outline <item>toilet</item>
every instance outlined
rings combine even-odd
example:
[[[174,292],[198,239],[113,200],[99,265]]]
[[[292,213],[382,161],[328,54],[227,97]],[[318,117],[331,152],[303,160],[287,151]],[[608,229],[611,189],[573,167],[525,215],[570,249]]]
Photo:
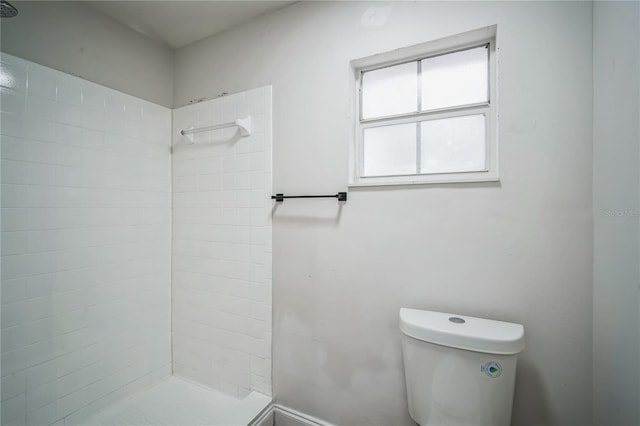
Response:
[[[400,312],[400,329],[402,333],[402,346],[409,413],[419,426],[510,426],[518,354],[524,349],[524,330],[523,325],[461,315],[402,308]]]

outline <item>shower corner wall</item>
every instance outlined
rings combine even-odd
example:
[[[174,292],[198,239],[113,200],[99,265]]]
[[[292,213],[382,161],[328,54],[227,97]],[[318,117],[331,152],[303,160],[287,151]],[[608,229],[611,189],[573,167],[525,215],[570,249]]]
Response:
[[[110,403],[171,375],[170,337],[171,110],[116,91],[3,53],[0,59],[2,261],[0,294],[2,306],[2,424],[75,424]]]
[[[272,120],[271,87],[268,86],[179,108],[173,111],[173,183],[172,332],[173,371],[175,375],[241,398],[254,391],[271,396],[271,332],[272,328],[271,271],[272,256],[271,243],[271,124]],[[236,127],[194,134],[192,143],[178,132],[182,129],[205,127],[232,121],[251,116],[252,131],[250,136],[240,137]]]

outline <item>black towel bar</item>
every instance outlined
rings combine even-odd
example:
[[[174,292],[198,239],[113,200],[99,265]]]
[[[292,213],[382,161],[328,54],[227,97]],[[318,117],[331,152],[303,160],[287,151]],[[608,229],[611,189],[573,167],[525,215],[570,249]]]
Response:
[[[309,195],[287,196],[281,193],[271,196],[271,199],[276,200],[276,202],[282,202],[288,198],[337,198],[338,201],[342,201],[347,202],[347,192],[338,192],[337,194],[331,195]]]

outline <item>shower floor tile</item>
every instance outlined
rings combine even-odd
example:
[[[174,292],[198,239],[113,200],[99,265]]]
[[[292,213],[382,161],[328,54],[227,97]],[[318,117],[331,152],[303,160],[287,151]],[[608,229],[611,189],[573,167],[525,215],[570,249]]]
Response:
[[[105,426],[117,426],[151,425],[158,426],[197,425],[246,426],[271,403],[271,398],[254,391],[241,400],[215,390],[203,387],[172,376],[166,380],[147,389],[141,391],[100,411],[85,422],[86,425]]]

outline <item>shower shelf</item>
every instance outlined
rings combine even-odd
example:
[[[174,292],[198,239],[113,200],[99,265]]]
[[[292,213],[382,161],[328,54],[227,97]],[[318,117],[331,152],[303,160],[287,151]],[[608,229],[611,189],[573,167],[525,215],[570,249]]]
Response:
[[[347,192],[338,192],[337,194],[331,195],[298,195],[296,196],[286,195],[279,193],[271,196],[271,198],[277,202],[282,202],[286,199],[293,198],[337,198],[338,202],[339,201],[347,202]]]

